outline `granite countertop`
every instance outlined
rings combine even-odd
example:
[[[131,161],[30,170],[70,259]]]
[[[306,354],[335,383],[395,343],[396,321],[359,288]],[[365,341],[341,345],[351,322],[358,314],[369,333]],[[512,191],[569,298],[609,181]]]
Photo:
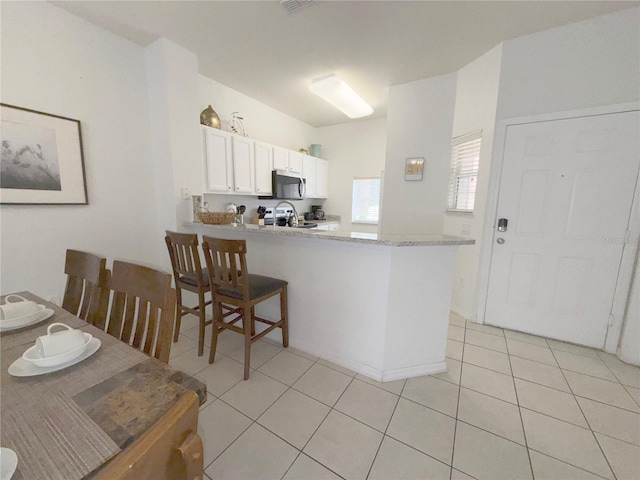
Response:
[[[239,225],[212,225],[195,222],[185,222],[184,226],[201,229],[204,234],[217,231],[232,231],[253,234],[285,236],[319,240],[348,242],[364,244],[392,246],[402,247],[407,246],[470,245],[475,244],[475,240],[467,237],[439,234],[420,235],[392,234],[380,234],[339,230],[335,231],[315,230],[310,229],[272,226],[260,226],[251,224]]]

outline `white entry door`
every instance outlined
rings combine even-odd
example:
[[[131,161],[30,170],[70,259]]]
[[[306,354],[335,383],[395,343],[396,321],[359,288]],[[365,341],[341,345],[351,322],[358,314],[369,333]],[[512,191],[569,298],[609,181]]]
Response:
[[[604,346],[639,167],[639,112],[609,114],[508,126],[506,136],[485,319],[489,324],[600,348]],[[507,219],[506,231],[498,231],[498,219]]]

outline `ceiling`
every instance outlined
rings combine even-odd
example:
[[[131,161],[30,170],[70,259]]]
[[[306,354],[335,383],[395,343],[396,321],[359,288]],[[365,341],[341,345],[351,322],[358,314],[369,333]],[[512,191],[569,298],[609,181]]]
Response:
[[[640,2],[612,1],[316,1],[290,14],[276,1],[52,1],[55,5],[145,47],[163,36],[196,54],[201,74],[315,127],[345,123],[350,119],[308,91],[308,84],[315,78],[336,73],[351,85],[375,110],[372,118],[386,115],[388,87],[456,71],[503,41],[512,38],[636,6]]]

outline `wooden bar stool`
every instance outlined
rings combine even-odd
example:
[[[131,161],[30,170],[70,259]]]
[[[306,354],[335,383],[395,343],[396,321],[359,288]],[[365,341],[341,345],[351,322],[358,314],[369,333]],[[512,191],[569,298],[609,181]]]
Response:
[[[251,344],[276,328],[281,328],[283,348],[288,346],[287,281],[248,273],[246,262],[246,240],[226,240],[203,236],[202,248],[204,252],[212,289],[213,307],[214,314],[213,318],[212,339],[209,363],[214,363],[218,333],[226,329],[244,335],[245,340],[244,379],[249,379]],[[255,316],[255,305],[276,295],[280,295],[280,305],[281,319],[276,322]],[[259,333],[255,333],[255,321],[267,324],[267,328]],[[233,324],[242,319],[242,327]],[[225,322],[228,317],[232,318]]]
[[[198,249],[198,234],[186,234],[166,231],[165,241],[169,251],[176,289],[177,301],[177,307],[175,317],[175,327],[173,341],[178,342],[182,316],[190,313],[199,317],[199,333],[198,356],[203,355],[204,347],[205,326],[212,324],[212,320],[207,321],[205,313],[206,306],[212,304],[211,300],[205,301],[205,293],[211,293],[207,269],[202,269]],[[198,305],[194,307],[183,305],[182,288],[198,295]]]
[[[111,273],[106,267],[106,259],[90,253],[68,249],[66,253],[65,266],[65,274],[68,275],[62,304],[62,308],[99,328],[104,329],[110,294],[109,285]]]

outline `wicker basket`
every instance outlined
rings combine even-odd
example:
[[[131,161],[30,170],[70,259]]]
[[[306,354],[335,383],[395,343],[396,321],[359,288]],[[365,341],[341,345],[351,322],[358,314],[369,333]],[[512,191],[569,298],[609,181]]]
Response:
[[[217,212],[199,212],[198,215],[203,224],[209,224],[218,225],[225,224],[231,224],[235,218],[235,213]]]

